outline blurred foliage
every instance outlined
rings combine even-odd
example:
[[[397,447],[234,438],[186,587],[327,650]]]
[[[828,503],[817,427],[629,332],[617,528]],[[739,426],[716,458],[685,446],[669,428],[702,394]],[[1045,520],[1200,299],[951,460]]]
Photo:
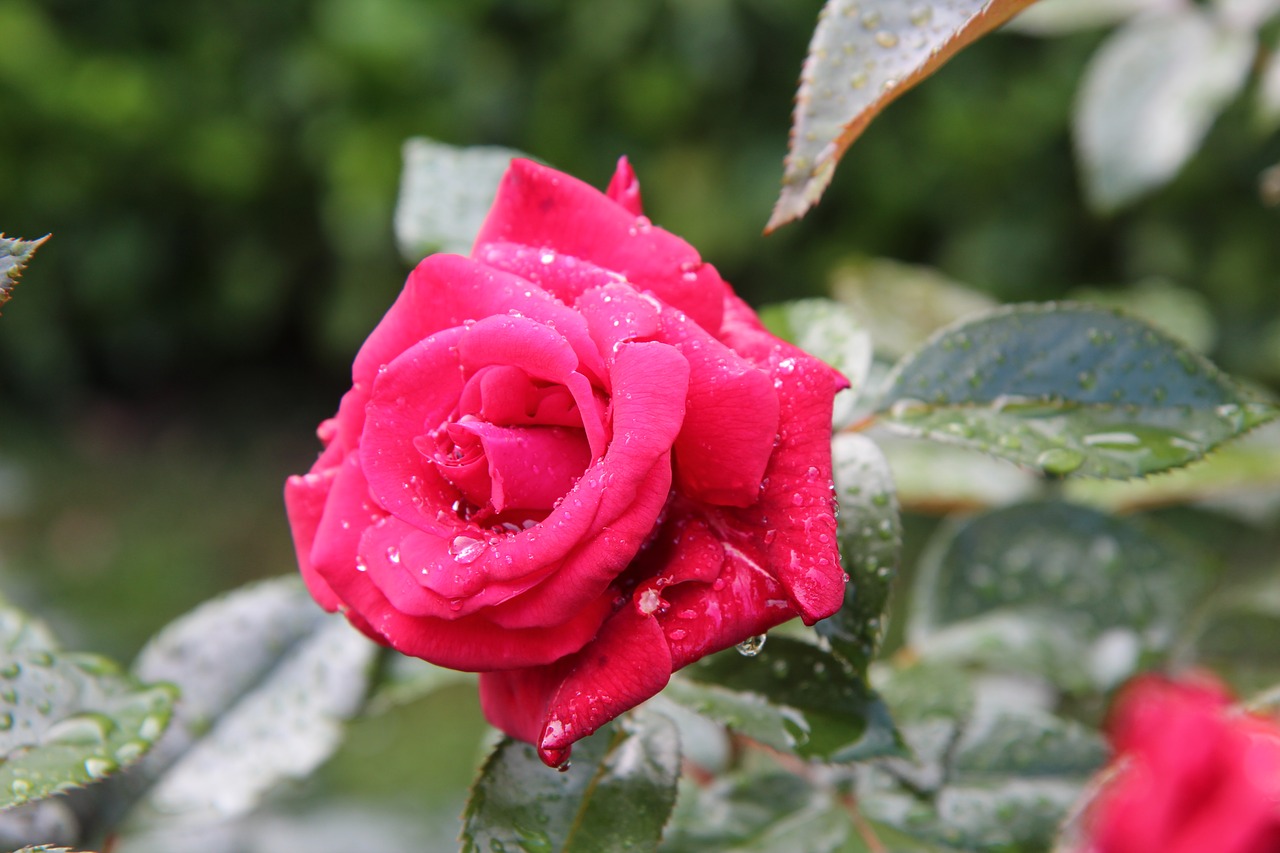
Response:
[[[1044,40],[1013,34],[986,39],[895,105],[858,141],[824,205],[803,224],[763,241],[758,235],[777,188],[794,85],[820,3],[747,0],[571,2],[567,0],[284,0],[271,4],[0,0],[0,111],[6,118],[0,156],[9,165],[0,219],[9,233],[57,233],[21,306],[9,312],[0,341],[0,381],[25,400],[70,403],[72,389],[147,394],[257,376],[311,377],[327,401],[341,383],[350,356],[404,279],[390,229],[403,138],[419,134],[453,143],[511,145],[601,185],[621,152],[633,157],[654,220],[690,239],[754,304],[824,291],[834,262],[852,256],[888,256],[929,265],[1004,299],[1052,299],[1081,284],[1107,288],[1157,275],[1207,295],[1222,328],[1217,359],[1228,370],[1274,381],[1280,374],[1280,328],[1275,321],[1276,213],[1257,201],[1256,178],[1280,153],[1241,104],[1228,111],[1184,174],[1168,188],[1109,222],[1084,210],[1070,153],[1069,108],[1098,33]]]

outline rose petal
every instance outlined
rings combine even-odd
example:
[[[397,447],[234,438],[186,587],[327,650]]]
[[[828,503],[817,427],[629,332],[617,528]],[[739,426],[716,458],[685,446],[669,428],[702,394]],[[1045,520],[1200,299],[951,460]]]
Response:
[[[592,453],[582,430],[574,430],[557,427],[500,427],[480,421],[462,421],[450,427],[473,433],[481,441],[488,464],[488,474],[492,484],[492,504],[499,513],[509,508],[550,510],[556,501],[566,495],[591,461]]]
[[[603,360],[588,337],[583,319],[543,289],[528,281],[469,259],[453,255],[432,255],[423,260],[410,275],[403,291],[357,354],[353,367],[353,378],[356,384],[371,387],[378,370],[420,341],[445,329],[460,326],[467,321],[515,313],[557,329],[577,354],[581,369],[595,380],[604,374]]]
[[[548,667],[482,673],[480,680],[481,707],[490,722],[517,737],[535,744],[544,762],[555,767],[567,758],[572,743],[590,734],[615,717],[660,692],[670,678],[671,662],[667,644],[655,619],[629,603],[606,621],[595,640],[573,656]]]
[[[704,262],[687,242],[651,224],[589,185],[547,167],[525,160],[515,160],[501,182],[495,203],[476,241],[475,255],[482,258],[487,244],[510,243],[566,254],[619,273],[641,290],[651,290],[663,301],[689,314],[695,321],[713,333],[719,331],[727,286],[712,266]]]
[[[331,468],[301,476],[290,476],[286,482],[284,496],[296,554],[302,576],[311,596],[326,610],[331,612],[339,608],[339,599],[312,565],[310,555],[323,512],[337,472]]]
[[[643,213],[640,185],[637,178],[627,158],[623,156],[619,158],[615,172],[606,191],[606,196],[637,217]]]

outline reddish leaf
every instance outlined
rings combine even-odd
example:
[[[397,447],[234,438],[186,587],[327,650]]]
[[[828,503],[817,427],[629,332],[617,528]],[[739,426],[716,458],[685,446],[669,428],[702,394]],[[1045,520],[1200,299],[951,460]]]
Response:
[[[803,215],[819,198],[831,180],[837,161],[883,107],[923,80],[964,47],[1036,1],[1027,0],[828,0],[821,14],[802,73],[781,192],[765,231],[770,231]]]

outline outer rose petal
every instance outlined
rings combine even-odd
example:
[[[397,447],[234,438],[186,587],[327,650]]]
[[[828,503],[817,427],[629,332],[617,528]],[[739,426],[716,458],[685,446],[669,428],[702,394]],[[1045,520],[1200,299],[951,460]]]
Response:
[[[606,191],[607,196],[633,215],[638,216],[643,214],[641,193],[638,180],[627,158],[624,156],[619,158],[615,172]]]
[[[290,477],[286,482],[285,501],[296,553],[302,576],[311,596],[326,610],[332,612],[339,608],[339,599],[312,566],[310,554],[320,522],[336,473],[332,468],[319,472],[313,472],[306,475]]]
[[[552,766],[560,765],[568,756],[571,743],[590,734],[623,711],[632,708],[661,691],[671,676],[671,659],[665,639],[654,617],[629,603],[606,622],[597,639],[580,652],[549,667],[482,673],[480,680],[480,697],[485,716],[495,725],[521,739],[535,744],[543,761]]]
[[[659,299],[689,314],[694,320],[714,334],[720,327],[728,287],[711,265],[703,263],[697,252],[686,242],[664,230],[657,228],[594,188],[574,178],[527,160],[514,160],[501,183],[493,207],[476,241],[474,254],[489,261],[484,252],[486,244],[509,243],[570,255],[623,275],[640,290],[651,290]],[[577,293],[568,295],[566,301],[571,301]]]

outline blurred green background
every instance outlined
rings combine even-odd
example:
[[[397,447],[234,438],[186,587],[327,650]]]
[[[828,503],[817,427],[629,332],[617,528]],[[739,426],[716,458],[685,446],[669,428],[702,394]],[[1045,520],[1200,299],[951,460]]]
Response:
[[[408,269],[395,252],[391,224],[404,138],[418,134],[454,144],[497,144],[518,148],[603,187],[620,153],[632,157],[653,220],[690,240],[754,304],[828,292],[833,270],[850,258],[886,256],[930,266],[1003,300],[1052,300],[1084,286],[1107,291],[1154,279],[1201,293],[1218,326],[1212,356],[1226,369],[1264,384],[1280,384],[1279,213],[1258,200],[1258,175],[1280,158],[1280,141],[1257,130],[1244,102],[1226,112],[1191,165],[1171,186],[1108,220],[1083,207],[1069,140],[1071,106],[1082,69],[1101,33],[1046,40],[1011,34],[988,37],[889,109],[850,151],[821,207],[768,239],[760,235],[778,186],[794,87],[821,2],[807,0],[235,0],[165,3],[148,0],[0,0],[0,230],[27,238],[53,232],[0,321],[0,570],[7,593],[51,618],[68,642],[128,659],[166,621],[218,591],[293,567],[279,493],[284,476],[307,469],[315,455],[314,425],[337,406],[355,349],[397,292]],[[389,728],[372,725],[334,766],[363,766],[351,756],[396,753],[387,738],[435,729],[434,712],[476,717],[471,691],[455,690]],[[472,773],[474,740],[462,737],[427,775],[409,763],[346,784],[412,793],[411,780],[434,774],[455,785]]]

